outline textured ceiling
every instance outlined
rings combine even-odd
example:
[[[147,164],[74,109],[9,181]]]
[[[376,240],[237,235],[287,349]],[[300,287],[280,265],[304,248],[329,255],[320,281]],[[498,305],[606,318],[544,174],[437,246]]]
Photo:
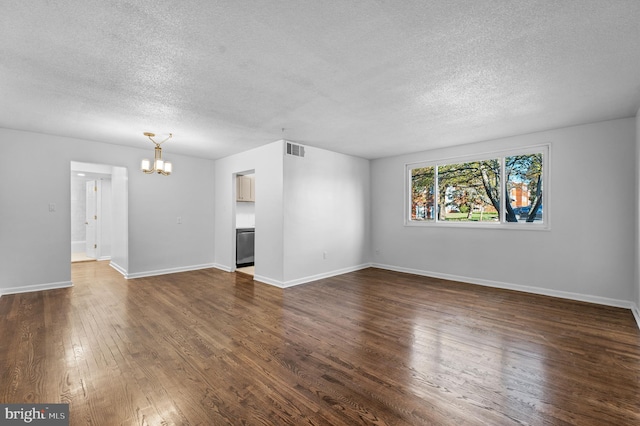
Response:
[[[138,147],[151,147],[141,132],[174,133],[174,138],[163,146],[167,156],[172,152],[217,159],[283,138],[335,151],[372,158],[634,115],[640,106],[640,0],[511,1],[377,0],[163,1],[116,1],[112,0],[50,1],[3,0],[0,16],[0,126]]]

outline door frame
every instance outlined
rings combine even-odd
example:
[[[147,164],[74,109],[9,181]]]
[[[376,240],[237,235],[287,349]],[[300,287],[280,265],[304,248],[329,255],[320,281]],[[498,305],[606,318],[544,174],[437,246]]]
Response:
[[[124,214],[118,214],[113,210],[114,206],[112,201],[110,207],[112,214],[117,214],[119,224],[116,225],[114,216],[114,223],[111,223],[111,229],[112,235],[122,240],[119,245],[123,248],[118,253],[117,263],[114,263],[113,255],[115,241],[111,240],[111,252],[109,257],[102,256],[100,252],[100,242],[98,245],[97,260],[110,260],[110,266],[115,269],[126,277],[128,273],[129,258],[128,235],[129,203],[127,202],[128,198],[129,186],[127,177],[129,173],[127,166],[117,165],[109,165],[83,161],[74,160],[70,162],[70,177],[77,173],[94,173],[102,175],[109,175],[111,182],[111,200],[119,199],[123,199],[125,203],[120,203],[124,208]],[[113,173],[124,174],[124,185],[113,185]],[[71,213],[72,207],[69,211],[68,223],[71,223]],[[103,207],[99,204],[98,211]],[[72,203],[71,198],[68,203]],[[98,234],[100,234],[100,229],[98,229]]]
[[[236,232],[237,226],[237,211],[236,207],[237,199],[237,177],[245,175],[254,175],[254,185],[257,178],[257,174],[255,168],[253,169],[242,170],[231,173],[231,177],[232,188],[231,195],[231,231],[232,229],[231,259],[232,259],[230,272],[234,272],[237,268],[236,264],[237,242]],[[255,250],[254,251],[254,268],[257,268],[257,260]]]

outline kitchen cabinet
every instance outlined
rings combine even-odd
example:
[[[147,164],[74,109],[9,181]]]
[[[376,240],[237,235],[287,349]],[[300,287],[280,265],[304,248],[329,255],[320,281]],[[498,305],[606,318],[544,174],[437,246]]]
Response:
[[[255,181],[254,176],[237,176],[236,184],[236,200],[242,202],[255,202]]]

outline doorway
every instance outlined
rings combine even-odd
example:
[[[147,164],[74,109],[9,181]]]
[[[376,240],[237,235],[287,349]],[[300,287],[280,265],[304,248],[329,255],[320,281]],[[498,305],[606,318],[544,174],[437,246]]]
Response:
[[[127,196],[126,169],[122,167],[90,163],[72,162],[70,188],[71,198],[71,262],[94,261],[110,260],[112,266],[119,270],[124,269],[121,265],[128,266],[128,249],[118,242],[127,242],[127,225],[126,202]],[[118,260],[118,267],[113,265],[114,249]],[[115,171],[117,183],[112,185]],[[117,214],[124,209],[124,214]]]
[[[84,172],[73,172],[71,179],[71,239],[72,243],[71,252],[71,258],[72,262],[99,260],[109,260],[111,256],[111,219],[112,215],[111,208],[111,174]]]
[[[255,170],[247,170],[249,171],[240,172],[233,174],[235,192],[233,196],[234,214],[233,234],[235,235],[235,271],[254,277],[255,273],[255,205],[256,195],[255,197],[256,179]]]

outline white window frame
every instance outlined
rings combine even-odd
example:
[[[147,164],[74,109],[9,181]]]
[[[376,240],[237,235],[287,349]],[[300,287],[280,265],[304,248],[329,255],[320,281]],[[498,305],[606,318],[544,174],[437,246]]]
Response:
[[[410,227],[444,227],[525,230],[550,230],[550,178],[550,154],[551,148],[549,143],[538,145],[526,146],[521,148],[482,153],[465,156],[445,158],[434,160],[405,163],[404,214],[404,225]],[[411,180],[411,171],[416,168],[433,167],[436,175],[434,181],[436,206],[439,199],[439,185],[438,166],[490,160],[497,158],[500,162],[500,191],[501,199],[500,203],[499,222],[469,222],[439,221],[437,213],[434,220],[424,221],[411,220],[412,193]],[[511,156],[533,154],[542,152],[543,158],[542,170],[543,188],[543,203],[542,222],[505,222],[505,202],[504,198],[506,181],[505,170],[505,158]]]

